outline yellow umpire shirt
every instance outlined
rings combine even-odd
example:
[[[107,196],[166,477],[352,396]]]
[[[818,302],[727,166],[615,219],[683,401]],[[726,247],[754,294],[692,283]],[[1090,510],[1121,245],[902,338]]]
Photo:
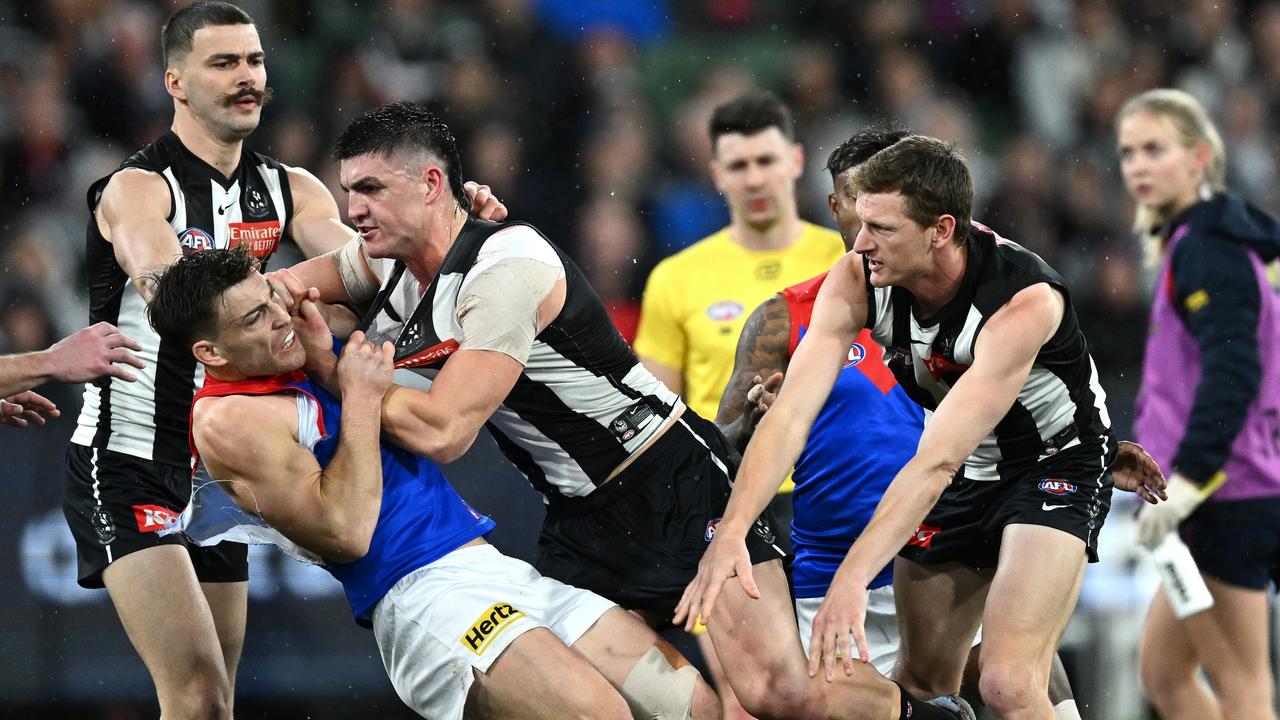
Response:
[[[789,246],[780,250],[751,251],[734,242],[726,228],[659,262],[647,280],[634,350],[639,356],[652,359],[679,371],[684,379],[683,399],[702,418],[713,420],[733,369],[736,345],[749,314],[766,299],[785,288],[829,270],[845,252],[839,233],[804,221],[800,238]]]

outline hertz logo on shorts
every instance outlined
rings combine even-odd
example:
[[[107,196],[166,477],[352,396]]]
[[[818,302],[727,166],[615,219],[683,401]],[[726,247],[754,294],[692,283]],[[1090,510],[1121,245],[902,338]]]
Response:
[[[524,614],[507,603],[499,603],[492,606],[479,617],[468,631],[460,638],[460,642],[477,655],[481,655],[490,643],[502,630]]]

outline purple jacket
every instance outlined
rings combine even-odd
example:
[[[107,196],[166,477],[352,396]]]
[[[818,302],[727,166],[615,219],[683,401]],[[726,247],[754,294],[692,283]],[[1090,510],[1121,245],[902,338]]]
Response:
[[[1176,470],[1203,486],[1222,470],[1227,483],[1210,498],[1218,501],[1280,496],[1280,362],[1280,297],[1268,280],[1263,265],[1280,255],[1280,224],[1233,194],[1221,194],[1192,206],[1174,221],[1153,303],[1135,426],[1136,437],[1168,474]]]

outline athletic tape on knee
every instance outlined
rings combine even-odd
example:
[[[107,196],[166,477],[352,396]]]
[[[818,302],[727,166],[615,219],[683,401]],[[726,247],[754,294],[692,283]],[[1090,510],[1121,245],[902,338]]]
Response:
[[[358,236],[333,252],[342,282],[350,300],[354,303],[360,304],[372,299],[379,289],[378,283],[371,278],[361,257],[361,242]]]
[[[696,669],[690,665],[674,669],[660,648],[653,647],[639,659],[624,682],[621,692],[635,716],[660,720],[687,720],[691,718],[693,695],[699,675]]]

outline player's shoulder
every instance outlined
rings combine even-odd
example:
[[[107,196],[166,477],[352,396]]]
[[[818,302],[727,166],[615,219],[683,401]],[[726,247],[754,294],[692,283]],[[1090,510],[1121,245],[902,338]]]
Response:
[[[485,238],[478,252],[476,266],[485,266],[489,263],[505,259],[523,258],[536,260],[551,265],[562,265],[556,249],[549,239],[534,226],[520,222],[505,223]]]
[[[816,297],[823,283],[826,280],[829,270],[814,277],[792,285],[780,291],[779,295],[788,301],[794,303],[811,303]]]
[[[293,400],[285,395],[226,395],[199,399],[192,408],[191,431],[196,444],[204,453],[222,457],[241,455],[255,446],[289,430],[283,413]],[[249,427],[254,428],[254,432],[245,432]]]
[[[162,175],[155,171],[140,167],[125,167],[112,174],[97,189],[97,198],[91,197],[90,203],[93,208],[100,204],[109,212],[116,211],[136,217],[146,215],[158,215],[167,217],[173,212],[173,199],[170,194],[169,185]]]

